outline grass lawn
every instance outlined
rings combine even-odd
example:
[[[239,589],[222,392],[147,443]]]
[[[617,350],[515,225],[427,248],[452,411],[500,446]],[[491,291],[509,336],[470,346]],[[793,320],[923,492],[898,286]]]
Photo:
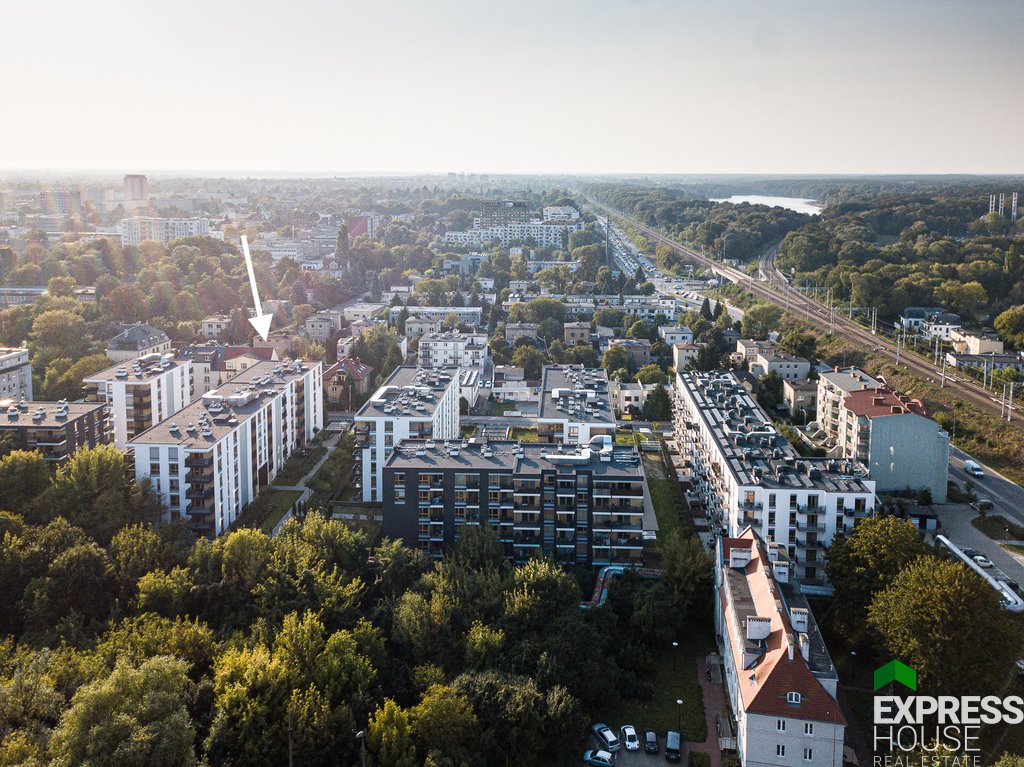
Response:
[[[662,459],[644,455],[643,460],[652,502],[656,513],[659,527],[658,534],[659,539],[675,530],[685,535],[692,533],[692,524],[688,512],[684,510],[680,489],[675,479],[667,477]]]
[[[287,460],[278,477],[274,480],[274,484],[282,486],[293,486],[303,478],[326,453],[326,447],[319,445],[310,449],[309,453],[305,457],[293,456]]]
[[[538,435],[536,429],[521,427],[512,427],[510,439],[525,442],[535,443],[538,442]]]
[[[993,516],[977,517],[971,520],[971,524],[986,535],[994,540],[1019,539],[1024,539],[1024,527],[1012,522],[1001,516]],[[1009,534],[1006,533],[1009,528]]]
[[[491,416],[500,416],[504,415],[508,412],[518,410],[519,406],[518,403],[501,401],[495,401],[491,403]]]
[[[298,499],[302,495],[301,491],[285,490],[277,490],[273,488],[268,488],[257,498],[257,503],[265,504],[268,509],[267,513],[260,525],[261,531],[268,535],[272,534],[273,529],[281,520],[285,514]]]
[[[615,444],[634,446],[634,432],[618,429],[615,434],[614,440]]]
[[[1012,552],[1019,554],[1024,554],[1024,545],[1018,544],[1001,544],[1004,548]]]
[[[660,733],[676,728],[680,716],[682,737],[684,741],[702,742],[708,737],[702,692],[697,675],[697,659],[702,658],[715,646],[710,628],[700,625],[688,636],[680,638],[680,647],[676,651],[676,665],[673,671],[673,648],[667,647],[655,660],[654,669],[649,680],[656,686],[651,700],[639,701],[620,700],[594,710],[592,721],[606,723],[616,731],[622,724],[630,723],[639,728],[653,727]],[[684,701],[681,711],[676,702],[677,698]]]
[[[461,427],[461,438],[466,439],[472,438],[476,436],[478,430],[478,426],[474,424],[466,424]]]

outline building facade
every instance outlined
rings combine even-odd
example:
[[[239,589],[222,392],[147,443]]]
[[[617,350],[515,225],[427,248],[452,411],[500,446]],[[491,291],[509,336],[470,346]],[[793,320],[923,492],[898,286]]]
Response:
[[[105,402],[110,409],[111,427],[116,448],[124,451],[135,436],[161,422],[191,402],[193,389],[190,360],[177,360],[170,354],[150,354],[122,364],[118,364],[83,379],[85,402]]]
[[[24,347],[16,347],[10,348],[0,347],[0,399],[25,400],[32,400],[33,396],[32,372],[28,349]]]
[[[383,467],[395,446],[405,439],[448,440],[457,438],[459,431],[459,403],[461,380],[459,368],[420,369],[410,366],[401,366],[396,369],[354,416],[354,428],[359,456],[360,485],[364,502],[380,502],[383,498]]]
[[[0,416],[0,432],[14,435],[14,449],[38,451],[49,464],[61,464],[81,448],[106,444],[112,441],[107,407],[104,403],[32,402],[5,398],[0,401],[0,405],[6,412]]]
[[[142,323],[128,326],[108,342],[105,355],[114,362],[126,362],[148,354],[165,354],[171,352],[171,341],[165,332],[153,327]]]
[[[167,218],[134,217],[120,220],[119,227],[122,246],[136,246],[145,241],[154,241],[165,245],[172,240],[188,237],[201,236],[208,236],[210,232],[209,219],[201,217],[185,218]]]
[[[488,341],[486,333],[462,333],[458,331],[427,333],[420,338],[418,350],[418,364],[423,367],[456,367],[479,370],[483,368],[488,358]]]
[[[543,555],[564,562],[601,566],[611,564],[642,565],[646,482],[636,448],[614,446],[610,438],[598,438],[593,444],[564,451],[535,443],[493,442],[479,444],[457,441],[447,443],[412,440],[400,442],[388,459],[384,469],[383,532],[436,559],[451,549],[467,526],[490,525],[509,558],[520,561]]]
[[[563,324],[564,336],[564,343],[566,347],[571,347],[590,344],[591,322],[567,322]]]
[[[724,676],[736,729],[736,748],[743,767],[833,767],[844,763],[843,753],[846,723],[837,699],[838,676],[805,596],[792,579],[791,563],[780,546],[768,544],[749,527],[735,536],[720,539],[716,555],[715,580],[715,611],[716,633],[721,639]]]
[[[404,308],[408,310],[410,318],[444,321],[449,315],[454,315],[459,323],[475,326],[479,326],[482,321],[482,307],[451,307],[410,305],[406,307],[397,306],[389,308],[389,323],[394,324]]]
[[[535,323],[506,323],[505,328],[505,339],[511,346],[518,338],[537,339],[538,333],[539,325]]]
[[[840,418],[840,408],[845,397],[852,392],[863,389],[876,389],[882,387],[883,383],[856,367],[838,368],[819,373],[817,396],[817,421],[828,436],[828,440],[833,443],[838,439]]]
[[[292,452],[308,443],[323,426],[322,363],[297,362],[293,363],[262,362],[247,369],[223,385],[132,439],[128,445],[134,450],[136,479],[150,478],[152,487],[169,510],[169,519],[187,519],[195,533],[214,537],[225,531],[247,505],[255,500],[261,488],[271,484]]]
[[[825,588],[824,551],[838,532],[849,532],[857,520],[873,514],[875,506],[875,483],[867,478],[868,468],[852,460],[813,459],[800,456],[733,374],[684,372],[676,374],[674,424],[680,451],[690,466],[692,488],[708,512],[709,521],[725,535],[735,536],[750,526],[764,539],[782,545],[795,565],[795,578],[808,585]]]

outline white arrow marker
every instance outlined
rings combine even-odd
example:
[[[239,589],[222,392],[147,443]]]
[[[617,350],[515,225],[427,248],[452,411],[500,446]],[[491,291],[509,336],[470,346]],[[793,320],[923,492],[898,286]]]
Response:
[[[253,298],[256,316],[248,319],[251,324],[264,341],[266,342],[273,316],[272,312],[264,315],[259,295],[246,235],[241,235],[241,242]]]

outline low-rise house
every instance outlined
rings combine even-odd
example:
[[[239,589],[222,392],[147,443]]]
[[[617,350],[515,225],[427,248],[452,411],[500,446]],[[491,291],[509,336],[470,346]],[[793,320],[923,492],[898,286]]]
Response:
[[[374,368],[357,358],[344,357],[324,371],[324,392],[328,403],[333,404],[347,403],[357,394],[361,395],[367,393],[373,378]]]
[[[566,322],[564,325],[564,342],[565,346],[570,347],[590,344],[591,324],[588,322]]]
[[[539,324],[533,323],[519,322],[521,323],[506,323],[505,328],[505,339],[510,345],[520,338],[537,339]]]
[[[337,310],[327,310],[307,317],[304,323],[304,329],[306,336],[309,340],[321,343],[327,343],[337,333],[342,329],[343,314]]]
[[[806,418],[812,416],[816,412],[818,385],[816,381],[784,379],[782,384],[783,398],[792,416],[803,414]]]
[[[749,365],[750,372],[759,377],[774,372],[781,380],[799,380],[806,379],[810,372],[810,361],[804,358],[775,352],[768,354],[758,354]]]
[[[701,349],[704,348],[704,344],[698,344],[692,343],[675,343],[672,345],[673,351],[673,365],[676,371],[682,370],[695,361]]]
[[[205,318],[201,321],[200,332],[201,337],[208,340],[218,340],[230,325],[231,321],[230,317],[226,315],[217,315]]]
[[[659,335],[665,344],[672,345],[678,343],[692,343],[694,339],[693,333],[688,327],[682,326],[675,327],[673,326],[663,325],[658,328]]]
[[[625,348],[629,352],[632,364],[636,370],[643,367],[651,362],[651,342],[646,339],[624,338],[620,339],[613,339],[609,344],[609,348],[616,346],[620,346]]]
[[[952,331],[950,337],[956,352],[963,354],[975,355],[992,354],[1004,354],[1004,343],[995,333],[972,332],[960,328]]]
[[[905,332],[918,333],[922,331],[926,322],[930,316],[941,313],[944,311],[941,307],[916,307],[906,307],[895,322],[895,328]]]
[[[955,314],[947,312],[941,312],[930,315],[923,325],[922,334],[928,338],[935,339],[950,340],[953,333],[961,329],[961,320],[959,316]]]
[[[405,322],[405,334],[406,338],[413,339],[421,337],[426,334],[440,332],[443,321],[439,318],[422,318],[410,316]]]
[[[120,333],[110,340],[107,345],[106,356],[114,362],[121,362],[136,359],[141,356],[152,353],[163,354],[171,352],[171,341],[165,332],[146,324],[138,323],[123,328]]]

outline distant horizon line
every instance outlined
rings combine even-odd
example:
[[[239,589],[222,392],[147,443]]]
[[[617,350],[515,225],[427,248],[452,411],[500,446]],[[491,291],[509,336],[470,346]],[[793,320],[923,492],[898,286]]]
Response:
[[[156,169],[147,171],[104,168],[0,168],[0,178],[8,178],[29,180],[34,177],[63,176],[120,176],[139,173],[156,178],[196,178],[245,180],[279,179],[454,178],[471,176],[540,178],[561,177],[594,178],[653,178],[657,179],[684,178],[696,179],[714,178],[805,179],[829,179],[904,178],[917,179],[1024,178],[1024,171],[1012,172],[949,171],[941,172],[841,172],[725,172],[703,171],[679,172],[610,171],[602,172],[540,171],[456,171],[403,170],[327,171],[258,169],[248,170],[210,169]]]

